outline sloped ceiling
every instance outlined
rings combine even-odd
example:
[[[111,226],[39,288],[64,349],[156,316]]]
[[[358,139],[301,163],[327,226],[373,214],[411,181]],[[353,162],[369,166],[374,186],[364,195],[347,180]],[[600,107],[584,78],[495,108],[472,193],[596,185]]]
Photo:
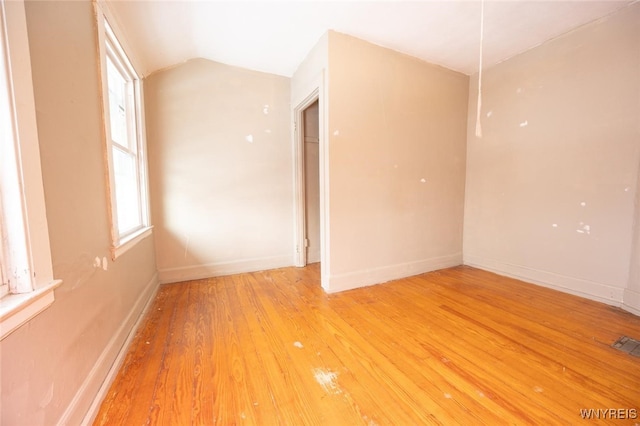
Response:
[[[406,1],[402,0],[374,1],[247,1],[143,0],[107,0],[108,5],[129,46],[135,53],[145,74],[199,57],[251,69],[290,77],[320,37],[330,28],[369,41],[469,75],[478,71],[480,38],[481,1]],[[484,5],[484,21],[483,62],[486,67],[506,59],[587,23],[608,15],[632,3],[628,1],[486,1]]]

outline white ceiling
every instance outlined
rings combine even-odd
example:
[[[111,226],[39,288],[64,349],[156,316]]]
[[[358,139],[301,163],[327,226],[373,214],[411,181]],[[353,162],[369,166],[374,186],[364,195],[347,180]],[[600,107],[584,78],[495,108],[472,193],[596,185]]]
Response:
[[[271,0],[254,1],[136,0],[106,0],[129,45],[136,52],[144,75],[198,57],[250,69],[287,76],[291,76],[320,37],[330,28],[467,74],[473,74],[478,68],[481,4],[479,0],[465,1],[444,0],[436,1],[389,0],[385,1],[293,1]],[[486,0],[484,15],[484,67],[490,66],[628,5],[634,1],[496,1]]]

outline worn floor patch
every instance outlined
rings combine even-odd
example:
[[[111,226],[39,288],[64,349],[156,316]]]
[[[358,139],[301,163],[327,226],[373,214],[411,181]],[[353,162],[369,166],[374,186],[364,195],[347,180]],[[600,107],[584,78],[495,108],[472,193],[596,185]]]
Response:
[[[612,344],[612,347],[634,356],[640,357],[640,341],[631,338],[626,336],[621,336],[617,341]]]
[[[318,382],[327,393],[340,393],[340,390],[337,385],[336,381],[338,374],[334,372],[328,370],[318,369],[314,369],[313,372],[315,380]]]

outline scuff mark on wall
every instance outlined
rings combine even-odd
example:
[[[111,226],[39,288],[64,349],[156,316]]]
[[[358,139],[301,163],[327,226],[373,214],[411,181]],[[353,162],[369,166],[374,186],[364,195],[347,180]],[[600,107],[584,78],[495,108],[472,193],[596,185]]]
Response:
[[[54,269],[55,275],[64,277],[64,283],[58,290],[62,292],[75,290],[88,282],[92,276],[96,273],[96,270],[102,266],[102,262],[99,256],[94,257],[87,253],[83,253],[71,263],[66,263],[54,264]]]
[[[589,235],[591,230],[590,225],[583,223],[585,222],[580,222],[579,227],[576,231],[576,232]]]
[[[188,253],[188,250],[190,242],[190,237],[187,235],[185,235],[185,241],[184,258],[186,258]]]
[[[39,403],[40,408],[44,408],[49,405],[52,399],[53,399],[54,391],[54,383],[50,383],[50,384],[47,390],[44,394],[42,398]]]

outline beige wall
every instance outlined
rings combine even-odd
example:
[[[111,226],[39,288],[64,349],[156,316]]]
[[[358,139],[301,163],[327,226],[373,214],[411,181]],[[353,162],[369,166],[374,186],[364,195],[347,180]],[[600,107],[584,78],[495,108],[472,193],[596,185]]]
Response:
[[[321,174],[331,186],[325,188],[330,269],[326,269],[327,291],[336,291],[461,263],[465,153],[468,157],[464,262],[606,301],[640,309],[640,234],[637,222],[640,106],[640,4],[623,13],[583,28],[486,71],[483,86],[483,139],[474,138],[475,89],[464,76],[335,32],[324,36],[291,80],[199,60],[154,74],[146,82],[153,218],[159,266],[167,280],[289,264],[292,258],[293,224],[291,109],[321,82],[329,83],[321,88],[321,134],[326,134],[325,154],[331,163],[321,164]],[[93,9],[89,2],[30,2],[26,5],[46,204],[55,277],[64,280],[51,307],[1,342],[1,424],[79,424],[148,297],[156,289],[154,239],[148,238],[103,269],[92,266],[96,257],[109,259],[109,234],[102,145],[102,131]]]
[[[52,306],[0,342],[1,360],[1,425],[48,425],[63,420],[71,424],[80,424],[135,320],[157,284],[152,238],[146,239],[114,262],[110,260],[110,240],[104,172],[101,105],[98,79],[94,12],[90,2],[33,2],[26,3],[26,9],[44,186],[54,277],[65,281],[55,292],[56,300]],[[96,257],[109,259],[106,270],[92,266]]]
[[[167,282],[285,266],[293,264],[292,150],[290,136],[290,82],[288,78],[237,68],[197,58],[177,67],[155,73],[145,79],[146,113],[153,223],[156,235],[156,249],[160,280]]]
[[[330,291],[336,291],[459,264],[462,260],[462,234],[465,170],[465,155],[468,90],[468,77],[340,33],[329,32],[328,132],[330,187]]]
[[[633,218],[639,213],[634,209],[640,148],[639,127],[640,103],[640,4],[614,16],[588,25],[484,71],[482,86],[482,139],[474,136],[477,76],[472,78],[469,112],[464,253],[465,263],[620,305],[628,280]]]

